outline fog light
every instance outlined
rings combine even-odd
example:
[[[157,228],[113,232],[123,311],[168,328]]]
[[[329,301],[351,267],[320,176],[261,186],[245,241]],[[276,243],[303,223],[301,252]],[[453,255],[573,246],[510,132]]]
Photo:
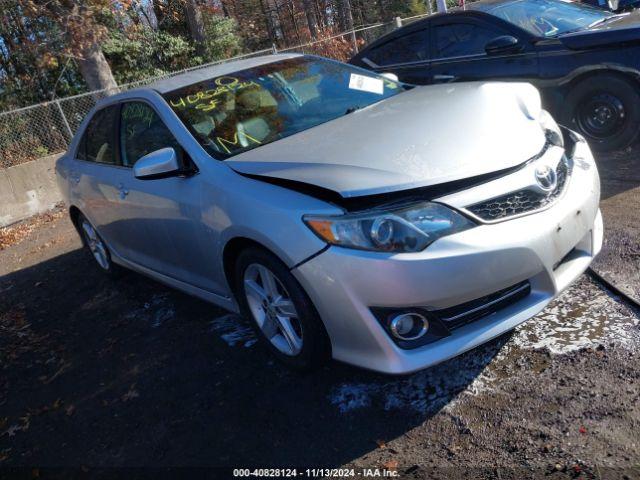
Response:
[[[418,313],[413,312],[409,313],[405,313],[394,316],[389,323],[389,327],[393,335],[400,340],[407,341],[415,340],[425,335],[429,328],[429,322],[424,316]]]

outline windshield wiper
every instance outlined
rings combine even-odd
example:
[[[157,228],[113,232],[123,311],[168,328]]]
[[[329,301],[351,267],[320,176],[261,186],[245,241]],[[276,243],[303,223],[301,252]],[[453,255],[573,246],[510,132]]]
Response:
[[[348,108],[347,108],[344,114],[345,115],[351,114],[352,113],[362,108],[361,106],[355,105],[356,106],[352,106]]]
[[[564,35],[577,32],[594,27],[595,26],[603,24],[613,19],[620,19],[624,15],[610,15],[612,16],[605,17],[595,21],[588,25],[575,28],[568,30],[562,32],[557,35],[553,35],[556,37],[560,35]]]
[[[618,19],[622,17],[622,15],[611,15],[611,16],[603,18],[589,24],[586,28],[592,28],[592,27],[606,23],[614,19]]]

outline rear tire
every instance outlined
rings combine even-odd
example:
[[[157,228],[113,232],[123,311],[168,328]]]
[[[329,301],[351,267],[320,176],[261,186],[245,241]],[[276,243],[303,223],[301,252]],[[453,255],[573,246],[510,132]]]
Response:
[[[331,357],[330,340],[322,322],[313,304],[304,290],[285,265],[274,255],[255,246],[241,252],[235,263],[235,292],[242,314],[249,319],[261,342],[278,360],[291,368],[301,371],[313,370],[328,362]]]
[[[76,222],[76,226],[85,246],[95,263],[103,273],[113,278],[118,278],[123,273],[123,269],[112,262],[110,251],[100,236],[95,228],[87,218],[81,213],[79,213]]]
[[[564,123],[579,131],[587,140],[592,149],[598,151],[608,151],[626,148],[632,144],[637,137],[640,126],[640,86],[618,75],[610,73],[602,73],[586,78],[573,87],[566,98],[566,109],[563,115]]]

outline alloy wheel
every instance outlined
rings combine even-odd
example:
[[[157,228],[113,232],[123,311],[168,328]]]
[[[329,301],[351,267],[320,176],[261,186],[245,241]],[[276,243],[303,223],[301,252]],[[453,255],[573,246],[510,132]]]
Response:
[[[301,352],[303,343],[303,334],[301,324],[296,309],[289,293],[275,274],[264,265],[253,263],[246,268],[243,279],[245,293],[248,305],[253,317],[260,329],[273,346],[282,353],[289,356],[296,356]]]
[[[91,224],[85,220],[82,223],[82,229],[88,246],[97,263],[105,270],[109,270],[110,262],[106,247]]]

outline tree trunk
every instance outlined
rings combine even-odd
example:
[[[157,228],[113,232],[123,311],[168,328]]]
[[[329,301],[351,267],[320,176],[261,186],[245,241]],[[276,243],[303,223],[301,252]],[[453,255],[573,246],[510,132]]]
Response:
[[[353,17],[351,8],[351,4],[350,0],[341,0],[342,14],[341,16],[343,20],[344,30],[348,31],[352,31],[354,28]],[[350,36],[350,40],[352,44],[353,53],[357,53],[358,50],[356,36],[354,32],[351,32]]]
[[[197,0],[186,0],[186,12],[189,30],[193,41],[196,45],[196,52],[202,56],[205,52],[205,35],[204,22],[200,8],[198,4]]]
[[[307,20],[307,22],[312,39],[316,40],[318,32],[318,23],[316,15],[316,6],[314,0],[303,0],[303,3]]]
[[[112,74],[111,69],[104,56],[99,45],[95,44],[83,50],[81,59],[78,59],[78,65],[81,73],[90,91],[96,90],[116,89],[117,85]]]

